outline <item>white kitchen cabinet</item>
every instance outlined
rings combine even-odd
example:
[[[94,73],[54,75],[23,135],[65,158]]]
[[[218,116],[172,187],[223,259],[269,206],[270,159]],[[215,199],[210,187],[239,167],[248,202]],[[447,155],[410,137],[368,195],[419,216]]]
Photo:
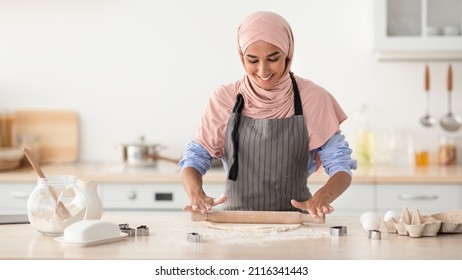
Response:
[[[351,215],[359,215],[365,212],[370,211],[375,211],[375,187],[373,183],[369,184],[353,184],[339,197],[331,204],[335,208],[334,215],[344,216]],[[313,195],[319,187],[310,186],[310,189]]]
[[[182,184],[173,183],[169,184],[153,183],[100,183],[99,188],[102,202],[104,210],[182,210],[189,200]],[[216,184],[204,184],[204,189],[209,196],[218,197],[224,193],[224,185]]]
[[[129,183],[103,183],[99,185],[102,202],[105,210],[181,210],[189,202],[186,192],[181,184],[170,184],[148,183],[139,184]],[[373,184],[353,184],[346,192],[333,203],[336,215],[357,215],[367,211],[375,211],[375,189]],[[224,194],[225,188],[225,184],[209,184],[205,183],[203,187],[206,193],[212,197],[217,198]],[[316,192],[316,187],[310,186],[312,193]],[[218,211],[221,207],[215,207]]]
[[[461,204],[461,186],[454,184],[445,184],[441,185],[425,184],[416,185],[416,184],[407,185],[401,184],[377,184],[377,211],[381,213],[391,210],[401,213],[403,208],[414,209],[419,209],[421,214],[429,214],[441,212],[445,212],[449,210],[459,208]]]
[[[375,0],[375,49],[379,55],[379,59],[387,60],[462,60],[462,37],[461,33],[462,23],[462,0]]]
[[[187,196],[181,184],[136,183],[101,183],[99,186],[104,210],[181,210],[187,201]]]
[[[0,185],[0,213],[6,213],[10,214],[19,213],[27,213],[27,201],[30,194],[35,187],[35,184],[19,183],[4,183]]]

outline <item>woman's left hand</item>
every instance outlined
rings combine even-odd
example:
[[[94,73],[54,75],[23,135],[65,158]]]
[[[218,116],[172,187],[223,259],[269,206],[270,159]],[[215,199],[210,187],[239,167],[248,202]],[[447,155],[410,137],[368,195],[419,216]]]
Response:
[[[322,196],[314,194],[312,198],[306,201],[302,202],[300,202],[294,199],[291,200],[291,204],[295,207],[302,210],[308,211],[311,216],[314,217],[324,217],[326,213],[327,214],[333,213],[334,209],[330,204],[327,199],[323,198]]]
[[[331,176],[324,186],[317,191],[313,195],[309,200],[302,202],[297,201],[294,199],[291,200],[291,204],[295,207],[299,209],[307,211],[314,217],[325,217],[326,213],[327,214],[333,213],[334,209],[330,204],[341,195],[349,186],[351,182],[351,176],[348,172],[340,171]]]

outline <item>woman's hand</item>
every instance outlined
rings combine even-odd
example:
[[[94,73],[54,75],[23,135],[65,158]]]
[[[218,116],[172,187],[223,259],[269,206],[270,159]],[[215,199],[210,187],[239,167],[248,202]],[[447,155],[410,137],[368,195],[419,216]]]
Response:
[[[202,195],[197,195],[190,198],[190,203],[183,208],[183,210],[191,212],[200,212],[204,214],[211,211],[213,207],[223,203],[226,201],[228,197],[226,195],[222,195],[222,196],[216,199],[210,197],[205,194],[200,194]]]
[[[190,203],[183,208],[185,211],[194,212],[200,212],[204,214],[212,210],[212,207],[223,203],[227,200],[227,196],[223,195],[219,198],[215,199],[207,195],[204,191],[202,187],[202,176],[197,170],[192,167],[185,167],[181,173],[183,184],[189,198]]]
[[[302,202],[297,201],[294,199],[291,200],[291,204],[295,207],[299,209],[308,211],[311,216],[314,217],[323,217],[327,214],[333,213],[334,209],[330,204],[327,199],[323,198],[323,197],[318,195],[314,195],[312,198],[306,201]]]
[[[334,209],[330,204],[336,199],[348,188],[351,183],[351,175],[348,173],[343,171],[339,171],[329,178],[325,185],[313,194],[312,198],[308,200],[303,202],[299,202],[293,199],[291,200],[291,204],[295,207],[299,209],[308,211],[313,217],[323,217],[327,214],[333,213]]]

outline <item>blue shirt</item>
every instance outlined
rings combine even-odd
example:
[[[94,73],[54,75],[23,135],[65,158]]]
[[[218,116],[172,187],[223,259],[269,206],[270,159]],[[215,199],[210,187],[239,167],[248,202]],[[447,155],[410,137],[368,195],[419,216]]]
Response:
[[[313,159],[316,151],[319,155],[324,169],[329,176],[333,176],[336,172],[343,171],[351,175],[351,170],[357,168],[357,162],[351,158],[352,151],[345,139],[344,135],[339,132],[335,134],[322,146],[310,152],[310,156],[308,170],[309,175],[313,174],[316,170],[316,161]],[[207,150],[200,144],[194,140],[190,140],[186,145],[184,151],[183,158],[180,160],[179,165],[182,169],[186,167],[192,167],[199,171],[203,176],[211,167],[213,158]],[[226,171],[228,170],[226,157],[222,159]]]

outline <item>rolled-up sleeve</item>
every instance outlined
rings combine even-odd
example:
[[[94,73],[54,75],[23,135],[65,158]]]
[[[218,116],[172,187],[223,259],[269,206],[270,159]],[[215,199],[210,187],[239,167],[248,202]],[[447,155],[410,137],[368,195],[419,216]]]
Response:
[[[199,171],[201,175],[205,175],[205,174],[211,167],[213,158],[207,150],[200,144],[193,140],[189,140],[185,146],[183,156],[178,165],[182,169],[186,167],[192,167]]]
[[[338,132],[329,139],[324,145],[317,149],[319,155],[323,166],[326,173],[331,176],[340,171],[344,171],[351,175],[353,170],[357,169],[357,161],[351,158],[352,150],[349,146],[348,142],[345,140],[345,136],[339,132]]]

